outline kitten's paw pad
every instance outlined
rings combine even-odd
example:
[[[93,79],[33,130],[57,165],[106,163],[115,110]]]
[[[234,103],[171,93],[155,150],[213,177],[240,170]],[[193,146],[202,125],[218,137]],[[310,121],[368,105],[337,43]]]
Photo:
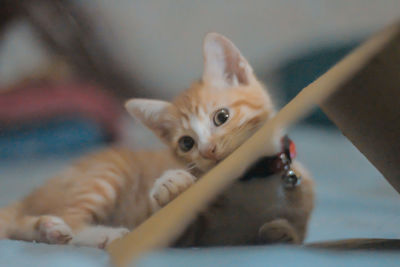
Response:
[[[283,219],[278,219],[264,224],[259,230],[258,236],[260,243],[266,244],[273,243],[289,243],[296,244],[300,243],[299,238],[294,228],[290,224],[287,220]]]
[[[124,236],[130,231],[125,228],[115,228],[100,226],[93,226],[95,227],[90,227],[78,233],[75,237],[71,242],[74,245],[95,247],[103,249],[107,247],[111,242]]]
[[[193,184],[195,183],[196,179],[193,175],[183,170],[169,170],[164,173],[161,177],[157,179],[150,193],[150,197],[161,207],[164,206]]]
[[[38,223],[38,227],[41,241],[51,244],[66,244],[72,239],[73,235],[71,228],[60,218],[55,216],[41,216]]]

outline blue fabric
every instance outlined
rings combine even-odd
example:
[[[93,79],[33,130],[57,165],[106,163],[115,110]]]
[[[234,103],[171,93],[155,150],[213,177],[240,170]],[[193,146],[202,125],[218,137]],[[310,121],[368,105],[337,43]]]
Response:
[[[185,267],[200,267],[225,266],[229,267],[240,266],[263,267],[270,266],[274,267],[279,266],[322,266],[326,267],[351,266],[361,266],[365,267],[372,266],[399,266],[399,261],[400,257],[397,252],[387,253],[373,253],[365,251],[332,251],[286,246],[280,246],[258,247],[222,248],[192,250],[188,249],[184,250],[168,250],[151,254],[138,262],[135,266],[140,267],[145,267],[155,266],[160,267],[164,266]]]
[[[28,158],[37,155],[53,155],[71,153],[79,153],[86,149],[105,141],[106,137],[103,129],[93,121],[81,118],[66,118],[62,119],[55,119],[48,121],[34,123],[13,129],[2,129],[0,133],[0,159],[23,157]]]
[[[83,247],[79,248],[75,248],[71,246],[52,246],[44,244],[35,244],[19,241],[0,241],[0,266],[9,267],[29,266],[30,267],[88,267],[109,266],[109,256],[101,250],[97,249]]]
[[[314,177],[316,194],[316,205],[310,224],[307,242],[362,237],[400,238],[400,196],[365,158],[337,131],[305,127],[299,127],[290,134],[297,146],[300,160],[310,169]],[[170,249],[152,253],[144,257],[136,266],[154,266],[268,266],[398,266],[400,261],[400,253],[383,251],[331,251],[289,246],[260,246],[258,247],[192,249]],[[62,266],[108,266],[108,255],[103,251],[96,249],[28,243],[19,241],[3,240],[0,244],[0,266],[39,266],[43,267]],[[59,158],[33,158],[28,160],[8,161],[0,161],[0,205],[4,205],[12,200],[20,197],[28,192],[34,187],[42,183],[45,178],[70,162],[71,157]]]

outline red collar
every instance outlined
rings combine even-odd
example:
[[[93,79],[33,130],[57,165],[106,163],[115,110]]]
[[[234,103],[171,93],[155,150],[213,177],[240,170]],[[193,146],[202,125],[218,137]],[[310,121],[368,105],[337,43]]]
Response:
[[[281,152],[273,156],[268,156],[260,158],[257,162],[252,165],[239,180],[242,181],[246,181],[258,178],[266,178],[271,175],[283,172],[287,173],[290,169],[290,165],[292,161],[297,155],[295,144],[286,134],[281,140],[281,146],[282,144]]]

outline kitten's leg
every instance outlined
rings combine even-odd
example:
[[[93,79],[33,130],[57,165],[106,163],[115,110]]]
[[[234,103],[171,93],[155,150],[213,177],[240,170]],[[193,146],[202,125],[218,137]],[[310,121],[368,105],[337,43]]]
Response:
[[[107,219],[114,210],[119,193],[125,186],[123,176],[120,172],[106,171],[96,179],[93,179],[82,188],[80,189],[80,193],[74,196],[69,205],[63,212],[60,217],[69,225],[75,234],[70,244],[95,247],[104,248],[112,241],[125,235],[129,230],[125,228],[115,228],[98,225],[107,220]]]
[[[167,204],[177,196],[184,191],[193,184],[195,183],[196,177],[184,170],[177,169],[175,170],[169,170],[163,173],[163,175],[156,180],[150,192],[150,199],[152,206],[154,212],[161,208]]]
[[[16,239],[21,240],[43,242],[53,244],[64,244],[69,242],[75,234],[92,225],[107,218],[114,208],[118,190],[124,185],[119,181],[121,176],[110,172],[104,172],[101,176],[89,179],[73,193],[71,193],[70,198],[66,204],[55,209],[54,212],[58,216],[53,216],[49,214],[38,216],[32,216],[24,215],[24,210],[20,211],[18,207],[14,208],[10,211],[2,209],[0,213],[0,231],[3,232],[2,224],[8,227],[4,229],[6,238]],[[29,203],[23,203],[23,205],[29,205]]]
[[[71,228],[60,217],[48,215],[41,216],[22,216],[16,219],[15,224],[10,234],[10,238],[15,239],[29,241],[34,241],[47,243],[52,244],[65,244],[69,242],[72,238],[73,234]]]
[[[87,181],[84,185],[80,187],[77,193],[73,194],[67,206],[58,211],[59,216],[67,223],[75,234],[80,232],[89,227],[100,224],[108,220],[111,213],[115,210],[115,206],[120,193],[125,186],[124,175],[114,170],[107,170],[95,177],[87,180]]]
[[[68,226],[61,218],[54,216],[32,216],[21,214],[21,202],[17,202],[0,210],[0,239],[4,238],[8,238],[29,241],[43,242],[53,244],[66,244],[72,237],[72,231]]]
[[[111,242],[116,239],[121,237],[130,231],[125,228],[116,228],[101,226],[94,226],[90,225],[83,228],[74,235],[71,228],[66,224],[62,218],[55,216],[46,215],[42,216],[23,216],[17,221],[17,225],[10,238],[21,240],[42,242],[52,244],[69,244],[86,246],[104,248]]]
[[[87,246],[100,248],[104,249],[110,243],[114,240],[122,237],[130,231],[127,229],[122,227],[116,228],[98,225],[99,226],[89,226],[83,229],[75,235],[75,237],[71,240],[70,244],[81,246]]]
[[[258,237],[261,244],[277,243],[291,243],[296,244],[300,243],[300,239],[293,226],[285,219],[277,219],[266,223],[259,229]]]

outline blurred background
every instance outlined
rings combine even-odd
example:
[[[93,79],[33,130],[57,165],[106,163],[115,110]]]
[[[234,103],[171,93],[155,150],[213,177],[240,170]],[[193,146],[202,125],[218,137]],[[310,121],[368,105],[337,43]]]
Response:
[[[202,56],[202,40],[207,32],[214,31],[224,34],[236,44],[253,67],[257,75],[267,86],[279,106],[283,105],[361,42],[380,29],[400,19],[400,0],[246,0],[201,1],[67,0],[1,0],[0,5],[0,207],[26,194],[82,154],[115,142],[136,147],[159,147],[157,139],[137,123],[132,122],[123,109],[123,102],[132,97],[171,99],[189,86],[192,81],[201,77],[203,61]],[[367,161],[319,110],[289,132],[296,143],[300,160],[306,164],[315,178],[316,206],[310,225],[307,241],[316,241],[360,237],[400,238],[400,200],[399,196],[376,169]],[[0,244],[0,265],[22,260],[22,266],[35,261],[49,263],[39,266],[99,266],[100,262],[107,267],[107,255],[103,252],[73,248],[69,249],[2,240]],[[237,255],[242,261],[244,255],[229,249],[211,253],[200,251],[166,253],[153,259],[158,263],[145,266],[186,266],[189,261],[195,263],[209,260],[206,267]],[[307,263],[319,262],[308,258],[325,252],[315,251],[296,254],[287,250],[274,250],[268,254],[262,247],[258,262],[305,259]],[[363,258],[364,262],[355,266],[371,266],[365,263],[378,262],[387,255],[365,254],[347,254],[349,258]],[[337,256],[326,252],[325,259]],[[219,253],[229,256],[221,258]]]
[[[201,50],[202,39],[207,32],[214,31],[224,34],[236,44],[252,65],[259,78],[266,84],[280,105],[285,103],[368,36],[384,26],[393,22],[400,16],[400,1],[396,0],[329,0],[317,1],[309,0],[281,1],[277,0],[225,1],[135,1],[120,0],[110,1],[35,0],[19,1],[5,0],[0,4],[0,158],[27,156],[34,154],[61,153],[78,150],[106,141],[115,140],[126,135],[125,124],[120,122],[124,114],[121,103],[129,97],[145,97],[169,99],[188,87],[191,82],[201,76],[203,62]],[[305,122],[327,126],[331,125],[321,112],[316,112]]]

